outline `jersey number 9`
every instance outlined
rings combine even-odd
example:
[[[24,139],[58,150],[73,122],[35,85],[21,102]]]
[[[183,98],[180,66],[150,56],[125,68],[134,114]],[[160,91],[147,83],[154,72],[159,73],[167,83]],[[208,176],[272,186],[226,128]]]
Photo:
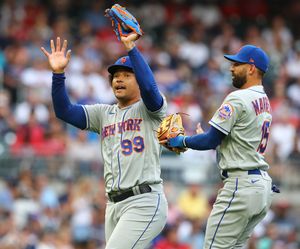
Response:
[[[125,156],[132,155],[130,154],[134,151],[139,153],[143,151],[145,146],[144,147],[144,142],[143,137],[139,136],[136,137],[135,136],[132,140],[126,139],[121,141],[122,154],[127,155]]]

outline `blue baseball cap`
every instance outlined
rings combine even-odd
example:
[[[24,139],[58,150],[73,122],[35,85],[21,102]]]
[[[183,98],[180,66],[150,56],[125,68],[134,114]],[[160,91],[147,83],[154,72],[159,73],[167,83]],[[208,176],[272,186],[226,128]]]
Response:
[[[253,45],[244,45],[236,54],[232,55],[224,55],[225,58],[231,61],[242,63],[253,64],[257,68],[264,72],[268,71],[269,62],[269,58],[265,51],[260,48]]]
[[[113,75],[116,71],[121,69],[126,70],[133,72],[133,69],[129,56],[126,56],[119,58],[114,64],[109,66],[108,69],[107,69],[109,73]]]

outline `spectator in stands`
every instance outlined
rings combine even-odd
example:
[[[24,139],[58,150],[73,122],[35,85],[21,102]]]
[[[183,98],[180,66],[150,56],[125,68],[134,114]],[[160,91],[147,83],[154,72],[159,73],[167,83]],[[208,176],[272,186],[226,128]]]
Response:
[[[10,105],[10,99],[9,92],[4,90],[0,91],[0,148],[1,146],[0,152],[0,156],[12,142],[12,136],[14,135],[15,131],[17,128],[17,124],[15,120],[15,118],[11,110]]]
[[[178,241],[177,230],[177,225],[166,225],[162,233],[163,235],[162,239],[159,241],[157,243],[154,247],[154,249],[191,249],[191,248],[188,244],[182,243]]]
[[[181,193],[178,199],[178,204],[179,208],[183,214],[187,219],[193,220],[195,219],[206,220],[208,216],[210,211],[207,197],[203,193],[200,185],[196,183],[187,183],[188,187],[185,191]]]
[[[45,129],[37,120],[33,110],[31,110],[29,116],[29,118],[28,123],[22,124],[24,125],[19,126],[16,132],[16,140],[14,144],[12,144],[11,148],[11,152],[16,155],[24,155],[22,156],[31,155],[38,155],[42,153],[43,153],[45,141]]]

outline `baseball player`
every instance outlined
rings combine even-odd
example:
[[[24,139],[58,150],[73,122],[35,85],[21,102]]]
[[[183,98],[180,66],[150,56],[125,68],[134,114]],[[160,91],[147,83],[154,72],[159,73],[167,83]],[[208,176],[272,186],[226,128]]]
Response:
[[[217,149],[217,160],[224,183],[223,188],[219,191],[207,224],[204,249],[235,248],[242,248],[246,242],[257,223],[264,218],[271,204],[272,192],[279,190],[272,186],[272,182],[267,172],[269,166],[264,159],[264,155],[270,132],[270,127],[272,120],[270,103],[262,85],[262,78],[268,68],[269,60],[267,55],[262,49],[252,45],[244,45],[236,55],[225,55],[225,58],[231,61],[232,85],[239,89],[229,94],[209,122],[211,126],[205,134],[199,125],[198,134],[193,136],[181,136],[168,140],[171,147],[188,148],[199,150]]]
[[[135,42],[138,36],[134,33],[126,37],[122,35],[121,40],[128,52],[128,56],[122,57],[108,68],[112,89],[117,100],[117,104],[111,105],[102,104],[88,105],[75,105],[71,104],[65,89],[65,78],[64,71],[71,57],[71,51],[66,51],[67,43],[66,39],[61,47],[60,37],[56,39],[56,47],[51,39],[51,54],[41,47],[41,49],[47,57],[53,73],[52,84],[52,96],[55,113],[60,119],[81,129],[90,130],[101,135],[101,150],[104,162],[104,175],[106,191],[108,199],[105,217],[106,249],[144,249],[161,231],[166,223],[167,211],[167,202],[163,190],[159,160],[161,148],[157,141],[155,131],[166,114],[166,101],[159,92],[151,70],[136,47]]]

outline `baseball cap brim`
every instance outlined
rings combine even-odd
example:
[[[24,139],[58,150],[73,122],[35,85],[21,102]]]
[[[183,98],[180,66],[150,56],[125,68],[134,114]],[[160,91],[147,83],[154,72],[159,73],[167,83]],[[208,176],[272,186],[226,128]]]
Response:
[[[225,58],[231,61],[235,62],[244,63],[248,63],[248,62],[243,60],[236,55],[224,55]]]
[[[108,70],[109,73],[113,75],[116,71],[120,70],[124,70],[128,71],[133,72],[133,69],[130,67],[122,65],[113,65],[109,66],[107,70]]]

